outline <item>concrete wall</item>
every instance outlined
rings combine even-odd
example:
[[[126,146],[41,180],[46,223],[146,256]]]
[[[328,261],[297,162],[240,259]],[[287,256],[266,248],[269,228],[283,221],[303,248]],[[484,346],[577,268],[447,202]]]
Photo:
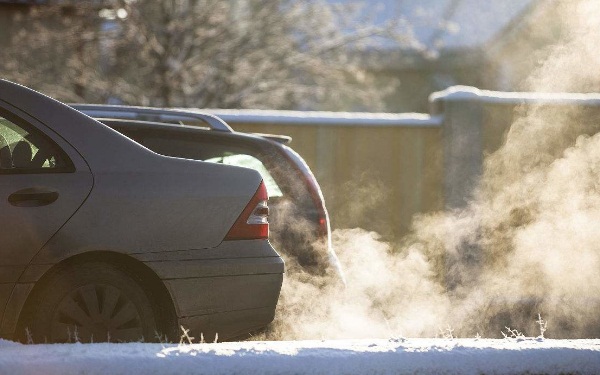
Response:
[[[462,207],[468,200],[482,170],[485,156],[492,153],[502,146],[513,123],[520,120],[540,122],[553,132],[557,123],[573,124],[562,131],[560,137],[554,137],[550,151],[555,157],[559,157],[565,149],[575,144],[577,138],[582,135],[591,135],[600,132],[600,94],[571,94],[567,93],[555,94],[516,92],[501,92],[481,90],[471,87],[458,86],[433,94],[430,98],[431,112],[443,117],[444,177],[444,201],[447,208]],[[531,110],[535,110],[535,117],[527,117]],[[532,143],[539,140],[531,139]]]

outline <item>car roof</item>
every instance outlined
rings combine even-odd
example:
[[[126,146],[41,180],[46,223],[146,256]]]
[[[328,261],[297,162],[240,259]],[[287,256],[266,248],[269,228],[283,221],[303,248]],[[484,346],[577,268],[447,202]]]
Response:
[[[64,139],[82,155],[92,170],[115,168],[125,160],[131,163],[146,163],[148,155],[153,153],[107,126],[58,101],[38,92],[21,85],[5,80],[0,79],[0,101],[26,115],[51,129]]]

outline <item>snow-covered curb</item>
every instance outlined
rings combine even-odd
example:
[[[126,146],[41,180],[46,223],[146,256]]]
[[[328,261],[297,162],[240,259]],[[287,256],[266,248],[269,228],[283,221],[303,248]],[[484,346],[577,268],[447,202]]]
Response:
[[[183,345],[137,344],[76,344],[54,345],[21,345],[0,340],[0,374],[8,374],[201,374],[417,374],[558,374],[563,373],[600,374],[600,340],[545,340],[527,339],[523,340],[453,339],[403,339],[399,340],[361,340],[227,343]]]

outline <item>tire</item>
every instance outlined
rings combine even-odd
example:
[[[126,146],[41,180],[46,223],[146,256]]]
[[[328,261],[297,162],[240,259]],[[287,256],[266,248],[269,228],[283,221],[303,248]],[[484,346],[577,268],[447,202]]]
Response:
[[[101,262],[91,262],[68,266],[53,275],[44,283],[44,287],[36,293],[30,306],[28,317],[21,325],[23,332],[27,332],[26,341],[59,343],[74,342],[88,343],[93,342],[124,342],[153,340],[158,330],[157,319],[151,302],[140,285],[122,270],[110,264]]]

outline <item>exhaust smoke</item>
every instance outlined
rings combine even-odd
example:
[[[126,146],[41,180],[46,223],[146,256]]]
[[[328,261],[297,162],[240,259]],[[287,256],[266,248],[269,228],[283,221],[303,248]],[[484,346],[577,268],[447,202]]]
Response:
[[[539,313],[548,323],[547,337],[600,337],[600,223],[600,133],[600,119],[590,115],[590,109],[583,106],[549,106],[544,103],[520,107],[503,146],[485,159],[482,176],[471,200],[465,208],[415,217],[412,232],[399,244],[385,243],[374,233],[359,229],[338,229],[333,232],[333,242],[345,274],[347,285],[344,289],[328,279],[298,272],[286,275],[277,317],[266,339],[321,339],[443,335],[450,326],[455,335],[473,337],[477,334],[489,337],[501,337],[501,330],[508,326],[531,336],[540,335],[535,322]],[[548,56],[526,83],[531,91],[565,92],[596,91],[600,88],[600,55],[597,50],[600,40],[600,4],[594,0],[557,2],[568,31],[562,43],[551,48]],[[355,202],[361,202],[360,197],[348,197]]]

